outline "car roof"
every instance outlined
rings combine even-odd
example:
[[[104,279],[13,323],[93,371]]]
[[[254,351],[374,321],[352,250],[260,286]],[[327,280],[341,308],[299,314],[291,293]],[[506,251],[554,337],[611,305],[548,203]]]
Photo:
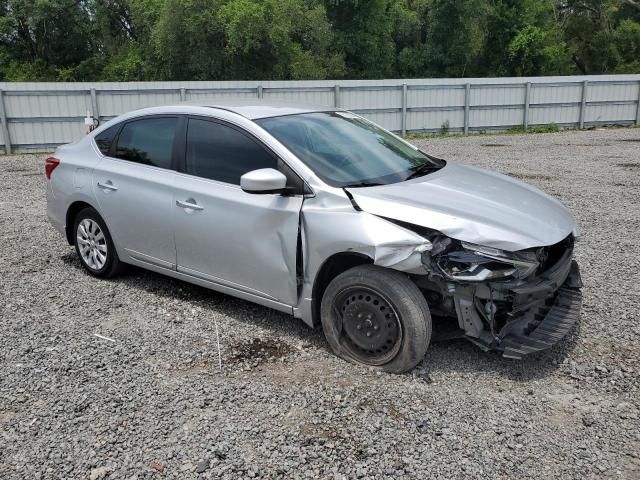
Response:
[[[252,120],[270,117],[318,112],[337,111],[334,107],[314,105],[301,105],[268,101],[263,101],[259,100],[248,100],[226,101],[206,102],[190,103],[191,105],[225,110],[233,112]]]
[[[252,121],[264,118],[308,113],[319,112],[332,112],[341,110],[333,107],[323,106],[302,105],[268,102],[258,100],[222,101],[208,102],[204,101],[194,102],[185,102],[178,104],[152,107],[148,107],[128,112],[113,118],[94,131],[96,134],[118,122],[146,115],[183,114],[213,115],[215,110],[221,110],[235,114]]]

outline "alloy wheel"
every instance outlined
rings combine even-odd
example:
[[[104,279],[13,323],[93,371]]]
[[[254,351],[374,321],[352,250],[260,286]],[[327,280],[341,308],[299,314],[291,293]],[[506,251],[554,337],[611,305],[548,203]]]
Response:
[[[104,233],[97,222],[90,218],[84,218],[78,225],[76,238],[80,255],[84,263],[93,270],[97,271],[102,269],[106,263],[108,251],[106,239]]]

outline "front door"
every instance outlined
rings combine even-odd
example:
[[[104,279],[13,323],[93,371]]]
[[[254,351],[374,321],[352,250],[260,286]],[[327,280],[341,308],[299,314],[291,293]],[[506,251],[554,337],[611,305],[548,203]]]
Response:
[[[190,117],[187,126],[183,173],[176,173],[173,213],[177,255],[178,271],[290,306],[297,304],[296,264],[299,218],[303,197],[299,195],[284,196],[277,194],[249,194],[240,189],[240,176],[249,171],[262,168],[283,168],[278,159],[251,135],[235,127],[220,122]]]
[[[93,173],[93,186],[100,210],[120,252],[136,260],[171,269],[175,268],[176,256],[172,224],[170,218],[172,212],[174,172],[172,168],[173,149],[179,117],[146,117],[129,121],[123,126],[113,148],[98,163]]]

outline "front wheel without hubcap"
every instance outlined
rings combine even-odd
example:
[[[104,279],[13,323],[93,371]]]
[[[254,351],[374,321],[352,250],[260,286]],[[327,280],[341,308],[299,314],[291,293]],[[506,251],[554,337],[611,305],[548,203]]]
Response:
[[[344,359],[378,368],[388,372],[400,373],[410,370],[422,360],[429,344],[431,333],[431,319],[426,301],[417,286],[405,275],[399,272],[370,265],[363,265],[351,269],[336,277],[329,285],[322,299],[321,310],[323,328],[326,338],[336,354]]]

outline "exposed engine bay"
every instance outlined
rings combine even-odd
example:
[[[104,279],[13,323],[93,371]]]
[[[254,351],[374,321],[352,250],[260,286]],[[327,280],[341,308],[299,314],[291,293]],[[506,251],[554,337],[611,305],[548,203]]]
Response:
[[[455,240],[438,233],[422,230],[422,234],[431,242],[432,248],[422,253],[422,262],[429,274],[413,276],[415,283],[423,290],[433,314],[457,318],[460,334],[483,348],[503,351],[506,357],[516,358],[548,348],[565,336],[579,316],[581,297],[580,293],[581,281],[578,265],[572,258],[575,239],[572,234],[554,245],[511,252]]]

